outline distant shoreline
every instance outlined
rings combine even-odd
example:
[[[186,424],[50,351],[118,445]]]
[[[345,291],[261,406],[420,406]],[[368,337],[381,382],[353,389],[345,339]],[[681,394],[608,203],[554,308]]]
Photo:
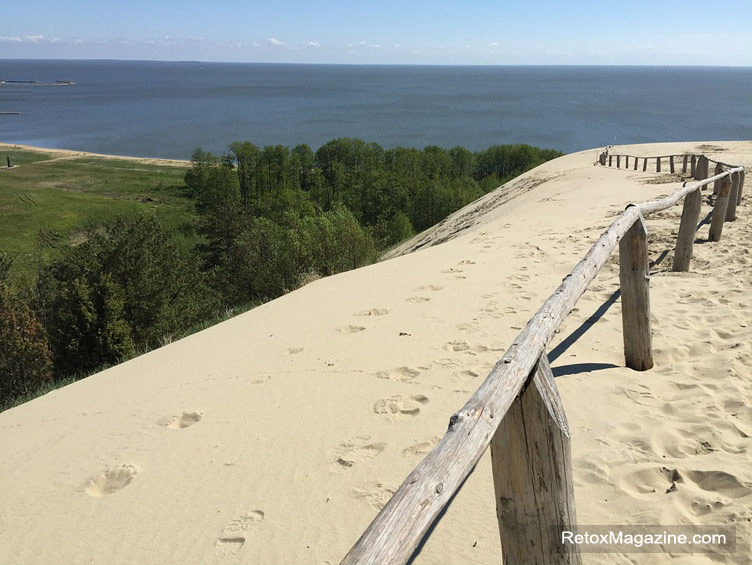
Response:
[[[186,167],[190,165],[190,160],[158,158],[149,158],[126,156],[104,154],[74,150],[44,148],[36,146],[21,144],[0,142],[0,151],[11,149],[16,149],[34,151],[51,155],[58,158],[90,157],[112,159],[125,160],[147,164],[180,167]]]

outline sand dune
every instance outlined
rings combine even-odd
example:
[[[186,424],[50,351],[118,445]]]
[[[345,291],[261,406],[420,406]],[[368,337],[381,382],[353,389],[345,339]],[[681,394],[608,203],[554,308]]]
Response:
[[[444,434],[449,416],[466,401],[529,318],[627,203],[670,194],[680,185],[679,176],[595,167],[596,149],[562,157],[525,174],[392,252],[393,259],[319,281],[224,323],[0,414],[0,562],[213,563],[337,563],[410,471]],[[749,405],[752,389],[752,311],[748,177],[737,221],[725,225],[721,243],[697,243],[691,273],[671,273],[670,266],[681,206],[647,218],[653,269],[651,293],[656,368],[640,374],[623,367],[617,257],[602,270],[550,346],[550,356],[572,432],[578,522],[585,524],[737,524],[738,552],[729,555],[585,554],[585,563],[690,563],[748,563],[752,525],[752,469],[749,464],[752,430]],[[485,455],[417,557],[418,563],[488,563],[500,560],[489,455]],[[712,148],[726,161],[752,168],[752,142],[714,142]],[[629,146],[633,156],[697,151],[700,143]],[[697,237],[708,237],[705,224]]]

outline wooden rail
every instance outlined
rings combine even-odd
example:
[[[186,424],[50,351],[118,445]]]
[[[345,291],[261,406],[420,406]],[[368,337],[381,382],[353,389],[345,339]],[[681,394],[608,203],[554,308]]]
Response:
[[[546,355],[547,345],[613,251],[619,244],[625,360],[628,367],[643,371],[653,366],[650,338],[649,279],[645,215],[670,208],[683,198],[694,194],[690,211],[686,200],[679,237],[687,264],[692,248],[686,256],[686,234],[691,223],[693,237],[697,226],[694,208],[701,188],[719,180],[742,179],[743,168],[735,167],[712,177],[694,180],[664,199],[630,205],[617,217],[523,329],[468,402],[449,419],[448,431],[431,452],[417,465],[343,559],[342,564],[407,563],[443,509],[473,469],[490,444],[497,512],[504,563],[580,564],[579,552],[561,544],[557,531],[571,529],[576,523],[568,424]],[[713,216],[726,220],[727,208],[720,213],[722,195],[718,198]],[[691,161],[700,169],[708,160],[703,157]],[[739,199],[742,184],[736,184]],[[729,188],[725,204],[733,191]]]

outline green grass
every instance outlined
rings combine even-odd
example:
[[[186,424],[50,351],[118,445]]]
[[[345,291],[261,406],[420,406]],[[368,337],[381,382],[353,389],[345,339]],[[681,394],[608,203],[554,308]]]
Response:
[[[100,224],[121,215],[151,214],[168,229],[176,234],[181,245],[188,249],[195,243],[193,203],[183,195],[185,167],[153,164],[123,159],[84,156],[57,158],[41,151],[13,149],[0,149],[0,166],[9,155],[15,168],[0,167],[0,251],[5,252],[12,258],[11,280],[32,279],[41,261],[56,258],[56,246],[78,242],[87,226]]]

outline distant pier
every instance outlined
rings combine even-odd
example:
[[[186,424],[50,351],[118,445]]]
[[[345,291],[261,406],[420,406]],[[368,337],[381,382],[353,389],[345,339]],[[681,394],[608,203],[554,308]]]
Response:
[[[34,80],[0,80],[0,87],[9,86],[13,87],[18,86],[68,86],[77,84],[73,81],[63,80],[58,80],[54,82],[41,82]]]

